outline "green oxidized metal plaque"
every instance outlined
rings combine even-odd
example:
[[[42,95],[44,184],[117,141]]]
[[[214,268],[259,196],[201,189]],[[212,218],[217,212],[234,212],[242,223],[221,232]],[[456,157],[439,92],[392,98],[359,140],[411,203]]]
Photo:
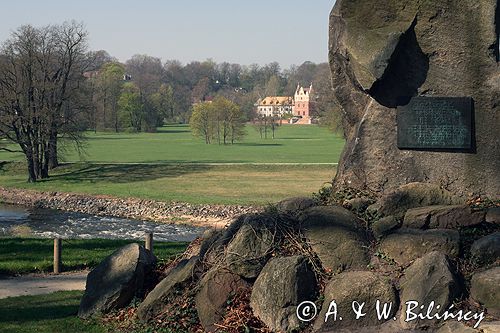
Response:
[[[397,144],[399,149],[438,150],[452,150],[469,151],[473,150],[473,107],[472,98],[468,97],[414,97],[407,105],[398,107],[397,120]]]

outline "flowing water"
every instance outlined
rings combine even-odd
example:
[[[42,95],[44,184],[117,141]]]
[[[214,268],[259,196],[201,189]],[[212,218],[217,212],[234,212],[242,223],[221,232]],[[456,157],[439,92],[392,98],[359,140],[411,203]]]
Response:
[[[47,209],[29,208],[19,206],[0,204],[0,236],[27,236],[47,238],[59,237],[65,239],[73,239],[77,238],[84,239],[96,238],[117,239],[132,239],[143,240],[145,232],[153,232],[155,241],[191,241],[203,232],[205,228],[182,225],[178,225],[112,217],[106,217]]]

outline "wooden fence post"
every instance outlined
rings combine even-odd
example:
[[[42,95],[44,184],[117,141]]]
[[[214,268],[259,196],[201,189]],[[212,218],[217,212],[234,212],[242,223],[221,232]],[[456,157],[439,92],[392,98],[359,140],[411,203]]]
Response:
[[[61,260],[61,239],[59,238],[55,238],[54,241],[54,256],[53,271],[55,274],[59,274],[61,271],[61,265],[62,267]]]
[[[153,255],[153,233],[151,232],[147,232],[145,236],[145,248],[151,252]]]

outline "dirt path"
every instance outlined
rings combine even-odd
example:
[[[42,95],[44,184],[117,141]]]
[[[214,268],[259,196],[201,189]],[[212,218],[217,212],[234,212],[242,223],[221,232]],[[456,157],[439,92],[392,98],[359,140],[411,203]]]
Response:
[[[66,290],[84,290],[88,271],[81,271],[77,272],[72,272],[55,275],[51,274],[43,275],[39,274],[33,275],[25,275],[17,277],[5,278],[0,279],[0,299],[10,297],[29,295],[35,295],[53,293],[51,292]]]

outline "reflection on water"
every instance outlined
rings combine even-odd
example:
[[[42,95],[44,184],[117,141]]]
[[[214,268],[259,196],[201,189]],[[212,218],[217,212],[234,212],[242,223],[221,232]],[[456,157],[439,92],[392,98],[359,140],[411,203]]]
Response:
[[[155,241],[191,241],[203,232],[204,228],[160,223],[111,217],[105,217],[46,209],[32,208],[0,204],[0,236],[30,236],[48,238],[60,237],[65,239],[74,238],[81,238],[85,239],[94,238],[123,239],[143,239],[145,232],[153,232]]]

